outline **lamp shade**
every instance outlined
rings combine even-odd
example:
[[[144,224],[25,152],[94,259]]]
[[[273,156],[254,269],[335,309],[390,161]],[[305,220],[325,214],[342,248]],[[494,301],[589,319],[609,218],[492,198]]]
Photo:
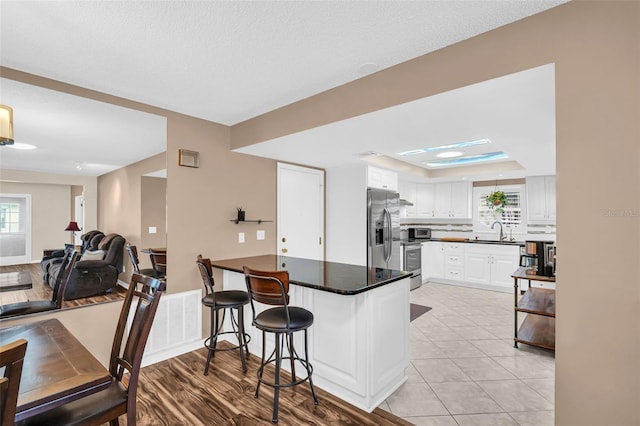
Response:
[[[65,231],[80,231],[80,229],[78,226],[77,222],[71,220],[65,229]]]
[[[14,144],[13,127],[13,109],[9,107],[4,105],[0,105],[0,146],[5,145],[10,145]]]

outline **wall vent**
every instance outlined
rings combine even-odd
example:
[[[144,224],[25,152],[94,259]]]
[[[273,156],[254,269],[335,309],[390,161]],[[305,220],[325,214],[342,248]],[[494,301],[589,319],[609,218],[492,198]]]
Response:
[[[173,294],[163,294],[159,305],[145,350],[142,362],[142,367],[162,361],[199,348],[203,347],[202,330],[202,322],[201,289]],[[130,315],[129,324],[132,319]]]

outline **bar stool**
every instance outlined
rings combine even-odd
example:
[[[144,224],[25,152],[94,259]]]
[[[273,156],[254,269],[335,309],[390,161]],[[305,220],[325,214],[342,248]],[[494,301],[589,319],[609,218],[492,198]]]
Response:
[[[208,375],[211,358],[215,356],[215,351],[226,351],[238,349],[240,353],[240,357],[242,366],[242,370],[245,374],[247,370],[245,358],[245,350],[248,357],[249,355],[248,344],[250,340],[250,336],[245,332],[244,325],[244,305],[248,304],[250,300],[247,292],[238,290],[214,291],[214,283],[210,259],[198,255],[197,259],[197,263],[205,288],[205,295],[202,299],[202,304],[211,309],[211,330],[210,335],[205,341],[204,345],[208,350],[208,354],[205,368],[204,375]],[[216,348],[218,337],[225,334],[235,334],[238,340],[238,345],[230,348]],[[230,311],[232,331],[221,332],[227,309]],[[219,318],[219,311],[222,310],[222,318]],[[234,314],[234,310],[237,310],[237,320]]]
[[[254,270],[244,266],[243,270],[251,303],[253,318],[252,324],[262,331],[262,360],[257,372],[258,382],[254,398],[258,398],[259,388],[262,383],[274,388],[274,397],[272,423],[278,423],[278,404],[280,387],[292,387],[308,380],[315,405],[319,405],[312,380],[313,369],[308,359],[308,347],[307,330],[313,323],[313,313],[301,307],[289,306],[289,275],[287,271],[270,272]],[[299,356],[294,346],[293,333],[298,331],[304,331],[304,359]],[[290,361],[291,369],[291,383],[281,383],[280,378],[282,359]],[[269,358],[265,360],[266,332],[275,333],[275,347]],[[274,383],[262,379],[264,368],[273,362],[275,368]],[[300,363],[306,371],[306,377],[297,380],[295,372],[295,361]],[[264,304],[276,306],[265,310],[256,315],[254,301]],[[283,339],[290,355],[283,358]]]

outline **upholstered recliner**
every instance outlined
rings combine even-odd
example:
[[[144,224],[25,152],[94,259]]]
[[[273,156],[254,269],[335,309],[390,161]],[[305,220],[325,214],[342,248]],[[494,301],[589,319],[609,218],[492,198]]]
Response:
[[[117,285],[118,276],[123,270],[123,258],[125,239],[119,234],[112,233],[105,236],[98,246],[98,251],[87,250],[73,268],[64,292],[64,300],[69,300],[98,295],[109,292]],[[48,284],[53,288],[61,268],[57,263],[50,267]]]
[[[52,264],[61,263],[65,253],[73,251],[75,247],[71,244],[65,244],[65,249],[53,251],[50,255],[44,256],[40,263],[42,274],[43,282],[49,282],[49,270]],[[80,253],[82,254],[87,250],[96,250],[100,242],[104,236],[103,232],[96,230],[92,230],[82,235],[81,238],[82,244]]]

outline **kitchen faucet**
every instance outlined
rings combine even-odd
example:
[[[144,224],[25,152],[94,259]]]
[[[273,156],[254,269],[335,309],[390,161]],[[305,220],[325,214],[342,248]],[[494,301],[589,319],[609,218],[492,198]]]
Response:
[[[504,240],[506,237],[503,233],[503,227],[501,222],[500,221],[496,221],[492,223],[491,228],[492,229],[494,229],[495,224],[499,224],[500,226],[500,233],[499,237],[500,241]]]

